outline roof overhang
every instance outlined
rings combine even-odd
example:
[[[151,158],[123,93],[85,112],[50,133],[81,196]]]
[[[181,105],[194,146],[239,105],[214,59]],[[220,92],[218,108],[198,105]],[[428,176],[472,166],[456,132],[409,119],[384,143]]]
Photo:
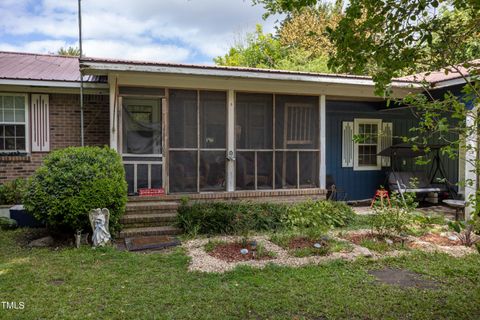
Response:
[[[80,65],[83,72],[87,74],[105,74],[109,72],[126,72],[147,73],[168,74],[192,76],[201,76],[231,78],[286,81],[290,81],[305,82],[323,84],[335,84],[373,87],[374,83],[372,79],[367,77],[353,76],[346,76],[303,73],[286,72],[269,70],[270,71],[254,70],[241,70],[237,69],[233,70],[229,70],[225,68],[221,68],[205,66],[158,65],[152,64],[151,65],[140,63],[139,64],[102,61],[82,60]],[[392,81],[392,87],[397,88],[404,88],[421,89],[421,85],[417,83],[408,81]]]
[[[23,86],[42,87],[65,88],[80,88],[80,82],[76,81],[63,81],[41,80],[34,80],[12,79],[0,79],[0,85],[10,85]],[[109,88],[107,83],[98,83],[84,82],[83,84],[84,88],[105,89]]]

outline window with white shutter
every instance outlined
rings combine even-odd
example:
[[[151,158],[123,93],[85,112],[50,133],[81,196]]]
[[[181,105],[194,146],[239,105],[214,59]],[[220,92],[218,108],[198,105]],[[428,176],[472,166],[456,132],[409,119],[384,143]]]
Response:
[[[353,167],[353,163],[354,145],[353,137],[354,127],[353,122],[342,122],[342,167]]]
[[[0,153],[21,152],[26,152],[27,150],[27,102],[27,96],[24,94],[14,94],[0,93]]]
[[[32,152],[46,152],[50,151],[50,138],[49,115],[49,96],[46,94],[32,94],[31,113],[31,124],[32,131],[31,135],[32,139]]]

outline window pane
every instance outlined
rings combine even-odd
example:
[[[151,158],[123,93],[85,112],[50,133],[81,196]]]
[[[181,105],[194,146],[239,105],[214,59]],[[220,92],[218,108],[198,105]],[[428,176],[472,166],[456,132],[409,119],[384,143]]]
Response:
[[[169,182],[170,184],[170,192],[174,193],[183,192],[197,192],[197,151],[171,151],[170,154]]]
[[[359,165],[368,166],[376,166],[377,164],[377,146],[375,145],[360,145],[358,150],[358,161]]]
[[[134,194],[134,165],[132,164],[126,164],[124,165],[125,171],[126,179],[128,186],[128,194]]]
[[[15,127],[16,137],[25,137],[25,125],[16,125]]]
[[[236,147],[242,149],[273,149],[273,144],[272,138],[273,136],[272,124],[273,112],[273,96],[269,94],[254,94],[240,93],[236,95],[236,126],[235,130],[236,134]]]
[[[14,109],[4,109],[4,122],[14,122]]]
[[[162,132],[161,109],[161,102],[157,99],[124,99],[122,119],[123,117],[123,153],[134,154],[161,154],[162,150]]]
[[[4,96],[3,99],[3,108],[6,109],[14,109],[14,97],[12,96]]]
[[[23,110],[15,110],[15,122],[25,122],[25,111]]]
[[[15,109],[17,110],[24,111],[25,109],[25,97],[23,96],[16,96],[15,99]]]
[[[5,136],[10,137],[14,137],[15,135],[15,126],[13,125],[6,125],[4,126],[5,130]]]
[[[138,164],[137,167],[137,190],[141,188],[148,188],[148,165],[146,164]]]
[[[257,152],[257,189],[272,189],[273,185],[273,152]]]
[[[254,156],[254,152],[237,152],[236,159],[236,190],[253,190],[255,187],[255,179]]]
[[[318,109],[318,97],[300,96],[288,96],[276,95],[275,119],[276,123],[275,127],[276,131],[276,149],[318,149],[319,144],[318,133],[318,122],[319,118]]]
[[[201,105],[200,123],[201,148],[226,148],[226,92],[218,92],[202,91],[200,94],[200,107]]]
[[[169,95],[169,143],[171,148],[197,148],[197,92],[192,90],[170,90]]]
[[[16,138],[16,150],[25,150],[25,138]]]
[[[300,152],[299,156],[300,164],[300,188],[311,188],[319,186],[319,169],[318,152]]]
[[[152,163],[151,168],[151,188],[162,188],[162,166],[160,165],[153,165]]]
[[[297,188],[297,152],[276,152],[275,161],[275,185],[277,189],[288,188]]]
[[[15,139],[13,138],[5,138],[5,150],[15,150]]]
[[[5,150],[5,140],[4,138],[0,136],[0,150]]]
[[[218,191],[225,190],[225,160],[225,151],[203,151],[200,155],[200,191]]]

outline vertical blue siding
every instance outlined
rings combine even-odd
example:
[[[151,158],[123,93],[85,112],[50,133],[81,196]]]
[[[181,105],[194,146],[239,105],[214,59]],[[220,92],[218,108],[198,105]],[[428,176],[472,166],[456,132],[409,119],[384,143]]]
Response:
[[[356,200],[372,198],[375,191],[380,186],[386,184],[386,175],[390,168],[383,168],[382,170],[362,171],[354,171],[353,168],[342,168],[342,121],[352,121],[356,118],[364,118],[381,119],[384,121],[393,123],[393,136],[402,136],[409,135],[409,129],[415,126],[416,120],[409,110],[395,110],[379,111],[384,105],[379,103],[369,102],[352,102],[327,100],[326,107],[326,171],[327,175],[331,175],[337,187],[347,192],[347,200]],[[443,163],[450,181],[457,182],[458,172],[458,161],[444,158]],[[413,164],[413,161],[408,161],[406,167],[415,167],[415,171],[426,170],[430,170],[430,166],[419,167]],[[394,144],[401,142],[394,140]]]

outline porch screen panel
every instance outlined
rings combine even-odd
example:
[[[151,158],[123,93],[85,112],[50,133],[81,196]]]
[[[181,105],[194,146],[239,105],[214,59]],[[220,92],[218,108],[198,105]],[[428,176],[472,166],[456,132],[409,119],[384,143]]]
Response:
[[[319,183],[319,113],[318,96],[275,95],[275,151],[276,149],[275,184],[275,188],[309,188],[318,187]]]
[[[170,192],[176,193],[189,192],[197,192],[197,151],[175,151],[170,153],[170,168],[169,172],[170,184]]]
[[[226,186],[225,179],[225,169],[226,163],[225,159],[226,153],[226,111],[227,97],[226,92],[208,91],[200,91],[200,150],[199,187],[201,191],[218,191],[225,190]]]
[[[236,114],[235,133],[237,153],[236,154],[236,190],[273,189],[273,94],[236,93]]]

